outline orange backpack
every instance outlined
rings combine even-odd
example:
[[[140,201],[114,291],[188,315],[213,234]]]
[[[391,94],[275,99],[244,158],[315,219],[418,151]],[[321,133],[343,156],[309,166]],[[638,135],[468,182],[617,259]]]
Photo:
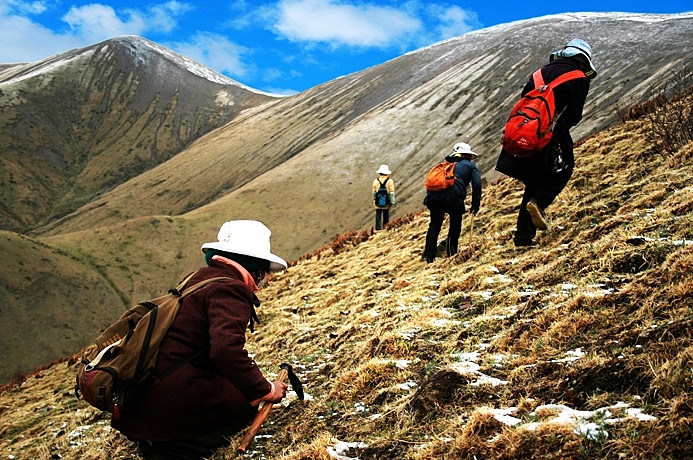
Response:
[[[441,191],[450,187],[454,184],[456,177],[454,174],[454,169],[457,162],[449,162],[445,161],[434,166],[427,173],[424,186],[427,191]]]
[[[534,88],[521,98],[512,109],[503,132],[502,143],[503,149],[513,156],[523,158],[530,157],[536,152],[546,147],[551,139],[554,125],[556,120],[554,94],[554,88],[567,81],[579,78],[587,78],[582,71],[576,70],[565,73],[549,83],[545,85],[540,69],[533,73]]]

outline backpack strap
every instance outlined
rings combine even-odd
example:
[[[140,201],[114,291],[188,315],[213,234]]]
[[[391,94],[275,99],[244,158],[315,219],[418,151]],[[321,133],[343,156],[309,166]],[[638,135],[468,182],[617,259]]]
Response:
[[[199,282],[181,292],[181,291],[190,280],[197,272],[195,272],[190,275],[174,289],[168,290],[173,294],[180,297],[179,301],[201,288],[212,282],[218,281],[231,278],[227,277],[216,277],[207,279]],[[184,357],[169,367],[157,376],[160,381],[191,361],[200,356],[212,347],[208,344],[203,347]],[[253,309],[253,315],[256,315]]]
[[[545,85],[541,71],[541,69],[537,69],[532,75],[534,86],[535,89],[540,88],[540,87]]]
[[[190,363],[192,361],[196,358],[200,356],[211,348],[209,344],[184,357],[157,376],[160,381],[174,372],[186,364]]]
[[[167,292],[172,294],[178,297],[181,297],[181,293],[184,288],[187,284],[197,273],[197,271],[196,271],[192,273],[181,282],[180,282],[176,288],[172,288],[167,291]]]
[[[191,294],[195,291],[213,282],[232,278],[226,277],[215,277],[201,281],[179,293],[179,297],[184,298]],[[187,282],[192,276],[192,275],[184,281]]]
[[[571,80],[582,78],[587,78],[584,72],[580,70],[574,70],[563,74],[559,76],[555,79],[548,83],[549,84],[544,83],[543,77],[540,69],[536,70],[532,76],[534,84],[535,89],[536,89],[542,86],[549,86],[553,89],[561,84]]]
[[[391,178],[387,177],[384,182],[380,182],[380,179],[378,179],[378,181],[380,184],[380,186],[385,186],[389,180]]]

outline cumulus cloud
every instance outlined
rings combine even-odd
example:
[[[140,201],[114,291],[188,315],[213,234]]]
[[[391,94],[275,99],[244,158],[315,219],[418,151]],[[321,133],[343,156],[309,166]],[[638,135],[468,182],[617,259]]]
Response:
[[[199,33],[191,37],[189,41],[172,43],[167,45],[181,54],[219,72],[236,77],[244,77],[248,72],[249,68],[248,64],[245,64],[243,58],[249,51],[244,47],[238,45],[232,42],[222,35],[215,33]]]
[[[0,62],[4,63],[23,62],[30,62],[83,45],[81,41],[70,34],[59,34],[33,21],[27,17],[9,11],[5,8],[0,7]]]
[[[38,14],[42,13],[46,11],[47,7],[44,1],[35,1],[13,0],[8,0],[0,2],[0,11],[7,9],[10,9],[18,12],[22,14]]]
[[[474,12],[456,6],[430,5],[427,12],[431,15],[433,24],[438,24],[435,28],[438,34],[437,39],[445,39],[461,35],[482,26],[478,19],[478,15]]]
[[[125,9],[118,14],[113,7],[101,4],[91,4],[77,7],[73,6],[62,18],[70,27],[74,33],[82,37],[89,42],[94,42],[120,35],[141,35],[146,31],[168,32],[176,26],[177,18],[192,7],[175,0],[148,8],[147,10]]]
[[[0,62],[30,62],[77,47],[86,46],[118,35],[143,35],[149,32],[168,32],[177,27],[179,18],[193,7],[189,4],[173,0],[150,6],[145,9],[130,8],[117,10],[108,5],[95,3],[81,6],[73,6],[60,19],[70,27],[66,31],[47,27],[31,18],[47,12],[50,8],[55,6],[54,2],[16,0],[0,0]]]
[[[330,0],[281,0],[278,5],[278,19],[274,28],[283,36],[292,41],[327,42],[334,44],[367,47],[385,47],[397,42],[404,35],[417,33],[422,27],[421,21],[405,12],[391,7],[384,7],[365,4],[352,4]]]

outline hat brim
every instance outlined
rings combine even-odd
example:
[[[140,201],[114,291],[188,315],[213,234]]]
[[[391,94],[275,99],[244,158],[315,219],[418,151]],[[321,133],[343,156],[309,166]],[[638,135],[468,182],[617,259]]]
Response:
[[[579,55],[583,56],[587,60],[590,70],[585,72],[586,76],[592,78],[598,74],[589,56],[575,47],[571,47],[565,49],[556,51],[552,53],[552,57],[553,56],[564,58],[570,58]]]
[[[259,254],[252,251],[248,251],[247,249],[240,248],[234,245],[222,242],[210,242],[202,245],[201,249],[203,253],[208,249],[214,249],[225,252],[253,257],[260,259],[266,260],[270,262],[270,271],[278,271],[286,269],[288,266],[287,262],[283,259],[271,253],[267,253]]]

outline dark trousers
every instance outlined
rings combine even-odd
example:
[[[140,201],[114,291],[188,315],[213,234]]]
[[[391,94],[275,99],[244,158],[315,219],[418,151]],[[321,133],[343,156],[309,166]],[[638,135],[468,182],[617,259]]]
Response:
[[[251,423],[257,412],[257,407],[252,407],[248,404],[248,409],[242,414],[238,414],[238,421],[227,426],[221,427],[211,432],[187,440],[161,442],[155,441],[138,441],[138,450],[141,457],[146,460],[202,460],[212,456],[217,449],[228,446],[230,438],[235,434]]]
[[[536,235],[537,230],[526,207],[527,203],[533,199],[543,210],[551,205],[560,192],[565,188],[572,175],[573,167],[569,167],[558,173],[549,173],[544,180],[533,179],[524,181],[525,188],[518,215],[516,230],[514,237],[514,243],[525,244],[531,241]]]
[[[462,218],[464,211],[464,207],[458,208],[453,208],[448,206],[436,204],[431,204],[428,206],[430,213],[430,220],[426,238],[424,253],[424,259],[429,263],[434,261],[437,253],[437,241],[446,214],[448,214],[450,219],[448,232],[446,242],[446,252],[448,256],[456,255],[458,249],[459,237],[461,232]]]
[[[375,217],[375,230],[382,230],[383,227],[389,223],[389,208],[376,208]]]

